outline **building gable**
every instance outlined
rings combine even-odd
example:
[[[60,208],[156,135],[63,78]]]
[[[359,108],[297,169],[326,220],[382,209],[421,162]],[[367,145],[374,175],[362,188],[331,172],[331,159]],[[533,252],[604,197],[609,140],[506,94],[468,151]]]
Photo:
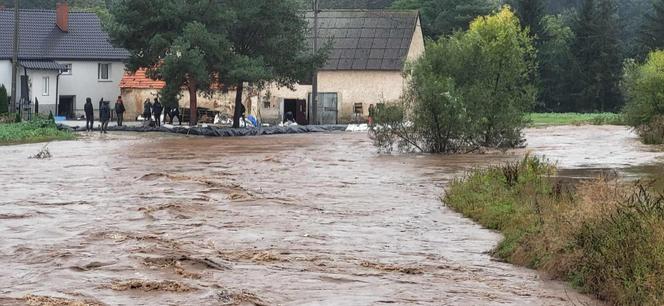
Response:
[[[419,17],[418,11],[355,10],[334,10],[320,12],[318,19],[318,38],[319,46],[323,46],[326,42],[331,41],[332,45],[328,60],[322,70],[378,70],[401,71],[407,59],[413,39],[416,33]],[[307,19],[313,29],[313,13],[308,13]],[[309,39],[313,40],[314,35],[310,33]]]

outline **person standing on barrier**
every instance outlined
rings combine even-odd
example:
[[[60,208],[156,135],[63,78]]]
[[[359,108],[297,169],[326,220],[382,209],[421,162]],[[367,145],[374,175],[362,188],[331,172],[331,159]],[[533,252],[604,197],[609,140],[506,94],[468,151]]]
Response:
[[[117,117],[117,124],[119,127],[123,126],[123,117],[126,110],[121,96],[118,96],[118,98],[115,104],[115,110]]]
[[[94,120],[94,110],[91,98],[88,97],[84,106],[85,115],[86,119],[86,131],[91,131],[93,130]]]
[[[107,132],[108,124],[110,120],[111,115],[110,102],[108,101],[103,101],[100,110],[101,130],[100,132],[106,134]]]
[[[149,98],[147,98],[144,102],[143,117],[144,121],[150,122],[151,120],[151,104]]]
[[[152,113],[155,119],[156,128],[161,126],[161,116],[163,109],[163,108],[159,101],[158,102],[158,98],[155,98],[152,107]]]

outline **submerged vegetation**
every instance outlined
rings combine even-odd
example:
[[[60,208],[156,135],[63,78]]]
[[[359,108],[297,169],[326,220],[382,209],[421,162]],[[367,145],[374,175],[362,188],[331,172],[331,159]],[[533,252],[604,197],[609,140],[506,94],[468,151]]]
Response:
[[[534,157],[526,157],[523,161],[473,171],[465,177],[452,183],[443,201],[453,209],[489,228],[500,231],[505,237],[494,252],[496,256],[509,262],[545,271],[552,277],[569,281],[576,287],[616,305],[661,305],[664,301],[664,241],[664,195],[652,185],[641,183],[631,185],[606,177],[574,184],[555,180],[556,167],[544,160]]]
[[[0,123],[0,145],[18,144],[25,143],[34,143],[51,141],[56,140],[71,140],[76,138],[73,133],[59,130],[53,120],[41,117],[38,117],[31,121],[7,123]]]

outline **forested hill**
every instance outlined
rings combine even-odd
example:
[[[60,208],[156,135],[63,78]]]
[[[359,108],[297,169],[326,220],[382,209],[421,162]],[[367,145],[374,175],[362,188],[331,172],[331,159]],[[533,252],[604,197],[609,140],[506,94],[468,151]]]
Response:
[[[338,9],[342,8],[353,9],[380,9],[389,7],[395,0],[320,0],[320,9]],[[69,3],[72,7],[79,8],[93,8],[109,6],[112,0],[70,0]],[[41,8],[45,9],[54,8],[58,0],[21,0],[21,8]],[[14,2],[13,0],[0,0],[0,5],[4,5],[7,7],[12,7]],[[311,0],[298,0],[306,6],[310,6]]]
[[[319,0],[321,9],[377,9],[388,8],[395,2],[417,2],[420,0],[325,0]],[[578,8],[581,4],[583,0],[547,0],[547,6],[550,13],[560,13],[570,9]],[[73,7],[80,8],[91,8],[109,6],[113,0],[68,0],[69,4]],[[21,8],[40,8],[45,9],[54,8],[58,0],[21,0]],[[616,1],[620,11],[626,10],[631,12],[636,8],[641,8],[645,5],[650,4],[650,0],[625,0],[621,1]],[[0,4],[9,7],[13,7],[14,0],[0,0]],[[310,6],[311,0],[298,0],[306,6]]]

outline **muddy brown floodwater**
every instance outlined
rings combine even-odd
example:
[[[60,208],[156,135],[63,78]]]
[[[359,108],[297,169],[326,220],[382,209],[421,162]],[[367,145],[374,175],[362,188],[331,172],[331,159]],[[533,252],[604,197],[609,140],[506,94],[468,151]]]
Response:
[[[546,280],[533,271],[495,261],[488,253],[501,238],[442,206],[439,198],[448,181],[474,166],[515,158],[525,152],[466,156],[378,155],[365,134],[335,133],[249,138],[191,138],[154,134],[118,134],[102,137],[95,134],[75,142],[50,143],[51,160],[29,160],[43,145],[0,146],[0,268],[0,305],[67,305],[77,301],[97,305],[356,305],[488,305],[495,304],[544,305],[595,304],[593,300],[574,292],[563,284]],[[638,144],[633,135],[621,127],[565,127],[528,130],[530,149],[556,159],[567,168],[607,168],[656,163],[660,154]]]

